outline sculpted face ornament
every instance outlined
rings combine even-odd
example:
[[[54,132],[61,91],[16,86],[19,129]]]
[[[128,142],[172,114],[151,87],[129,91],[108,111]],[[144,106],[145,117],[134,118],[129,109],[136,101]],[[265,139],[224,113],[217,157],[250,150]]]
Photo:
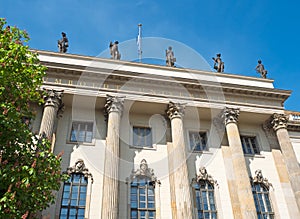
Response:
[[[255,171],[255,175],[254,178],[251,178],[252,182],[255,183],[260,183],[264,185],[268,190],[270,188],[268,187],[272,187],[272,184],[267,180],[269,179],[264,178],[262,174],[262,171],[259,169]]]

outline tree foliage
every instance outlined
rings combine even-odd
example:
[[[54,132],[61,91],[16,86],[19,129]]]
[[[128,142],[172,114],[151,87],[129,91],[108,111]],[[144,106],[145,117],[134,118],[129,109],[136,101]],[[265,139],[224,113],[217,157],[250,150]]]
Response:
[[[48,139],[36,137],[29,129],[28,121],[35,116],[29,103],[42,103],[40,88],[46,68],[40,64],[37,55],[33,52],[29,50],[27,43],[29,38],[27,33],[15,27],[7,26],[5,19],[0,18],[0,218],[26,218],[31,217],[37,212],[46,208],[49,204],[54,202],[54,196],[53,191],[59,189],[63,176],[60,171],[60,166],[61,158],[51,153],[51,145]]]

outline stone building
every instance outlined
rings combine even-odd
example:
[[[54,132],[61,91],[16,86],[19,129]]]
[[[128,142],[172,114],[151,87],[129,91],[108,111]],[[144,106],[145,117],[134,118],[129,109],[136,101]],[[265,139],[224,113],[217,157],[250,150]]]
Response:
[[[47,93],[44,107],[36,106],[37,116],[32,125],[33,132],[44,132],[52,141],[54,154],[64,151],[62,158],[62,168],[71,176],[68,182],[63,183],[57,195],[56,203],[42,213],[44,218],[75,218],[106,219],[147,218],[166,219],[207,218],[300,218],[300,113],[287,111],[283,106],[291,91],[274,88],[272,79],[267,79],[189,69],[174,68],[140,63],[42,51],[38,51],[41,62],[48,67],[43,86]]]

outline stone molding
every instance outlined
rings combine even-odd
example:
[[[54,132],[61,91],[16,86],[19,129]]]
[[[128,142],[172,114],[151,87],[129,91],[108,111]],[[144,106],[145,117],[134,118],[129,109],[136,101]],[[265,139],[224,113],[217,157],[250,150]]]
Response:
[[[83,160],[82,159],[78,159],[75,163],[75,165],[71,167],[68,167],[66,172],[65,173],[69,175],[73,174],[73,173],[77,174],[75,173],[83,174],[85,178],[91,178],[91,182],[93,183],[93,175],[89,172],[88,168],[86,168]]]
[[[286,129],[287,129],[287,124],[289,120],[289,119],[288,115],[282,114],[278,114],[276,113],[272,115],[272,119],[271,124],[274,130],[275,131],[276,131],[283,128]]]
[[[270,187],[273,187],[271,183],[267,180],[269,179],[264,178],[262,174],[262,171],[259,169],[255,171],[255,175],[252,179],[252,177],[250,178],[252,183],[255,183],[262,184],[269,190]]]
[[[201,167],[199,168],[199,172],[198,176],[196,173],[196,177],[192,179],[193,184],[194,183],[198,183],[202,180],[203,181],[207,181],[213,185],[214,186],[218,186],[218,185],[217,181],[213,179],[213,178],[209,173],[208,175],[207,171],[205,167]]]
[[[117,113],[122,114],[124,106],[124,98],[122,97],[107,95],[106,103],[104,107],[105,108],[105,112],[107,115],[112,112],[119,112]]]
[[[179,103],[175,103],[171,101],[170,101],[168,105],[168,108],[166,113],[170,120],[172,120],[174,118],[183,118],[185,111],[184,113],[185,109],[185,105],[187,104]]]
[[[230,123],[237,123],[238,121],[238,119],[240,112],[239,108],[230,108],[226,107],[223,112],[223,116],[222,114],[224,121],[225,125],[229,124]]]
[[[45,100],[44,107],[45,108],[51,106],[57,109],[57,117],[61,117],[64,110],[64,105],[62,101],[62,97],[63,97],[64,90],[60,91],[58,91],[51,89],[45,89],[43,90],[47,93],[43,96],[44,102]]]
[[[135,172],[133,169],[129,179],[131,183],[134,179],[141,177],[146,177],[150,179],[154,187],[157,183],[158,184],[160,185],[161,183],[157,178],[154,173],[154,171],[153,169],[148,167],[147,161],[144,159],[143,159],[140,164],[140,169],[137,169]]]

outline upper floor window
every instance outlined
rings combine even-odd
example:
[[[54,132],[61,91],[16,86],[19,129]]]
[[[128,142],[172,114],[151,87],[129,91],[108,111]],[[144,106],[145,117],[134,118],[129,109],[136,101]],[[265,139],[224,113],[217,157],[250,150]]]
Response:
[[[84,122],[74,121],[72,124],[70,139],[71,142],[86,142],[90,143],[92,142],[93,134],[93,122]]]
[[[151,128],[147,127],[133,127],[133,146],[146,147],[152,147],[152,132]]]
[[[194,151],[202,151],[207,150],[207,139],[206,132],[201,132],[189,131],[189,137],[190,149],[192,149]]]
[[[258,219],[272,219],[274,218],[274,214],[269,196],[269,187],[273,185],[270,184],[267,179],[262,176],[261,170],[256,170],[258,171],[255,171],[256,176],[253,178],[251,182],[252,186],[252,191],[256,209],[258,217]]]
[[[160,183],[154,175],[153,169],[149,168],[147,163],[145,159],[143,159],[140,165],[140,169],[134,171],[130,178],[130,219],[155,219],[156,215],[155,202],[155,187],[157,183]]]
[[[199,175],[196,176],[198,177],[193,179],[193,185],[192,183],[194,193],[195,203],[197,210],[198,219],[217,219],[217,213],[215,200],[214,189],[214,185],[216,185],[216,180],[215,182],[209,174],[208,176],[206,169],[203,167],[201,167]]]
[[[83,174],[79,173],[73,173],[69,179],[69,180],[64,183],[62,202],[61,204],[60,219],[84,219],[85,207],[86,203],[87,181]]]
[[[258,145],[256,139],[256,137],[254,136],[241,136],[241,141],[244,154],[259,154],[259,150]]]
[[[74,166],[68,168],[66,173],[70,176],[68,180],[64,182],[62,198],[61,204],[60,215],[59,219],[85,219],[85,211],[89,209],[89,206],[86,206],[86,198],[88,189],[88,185],[93,182],[93,177],[86,167],[82,159],[78,159]],[[88,178],[91,180],[88,182]]]

